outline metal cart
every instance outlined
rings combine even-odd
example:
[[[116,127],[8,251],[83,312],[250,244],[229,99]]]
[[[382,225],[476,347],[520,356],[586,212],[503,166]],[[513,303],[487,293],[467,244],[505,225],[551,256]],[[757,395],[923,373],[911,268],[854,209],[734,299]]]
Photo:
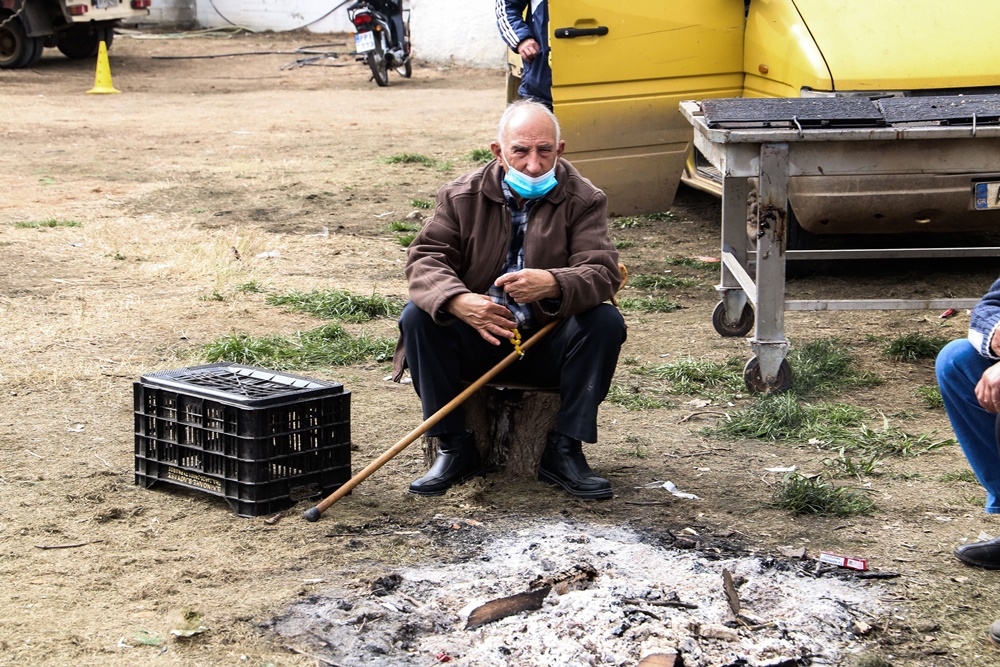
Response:
[[[870,175],[927,173],[925,161],[912,159],[915,150],[932,144],[937,162],[959,166],[964,173],[1000,173],[1000,95],[956,97],[895,98],[873,101],[866,98],[770,99],[737,98],[682,102],[679,110],[694,127],[694,145],[723,176],[720,302],[713,313],[713,326],[722,336],[743,336],[753,330],[750,345],[754,355],[743,370],[748,390],[760,392],[784,391],[791,386],[792,371],[786,359],[789,344],[784,334],[784,311],[851,310],[894,310],[972,307],[979,299],[785,300],[785,261],[791,259],[929,258],[1000,255],[1000,247],[827,250],[786,250],[788,177],[839,174]],[[756,250],[747,251],[748,179],[758,178]],[[981,183],[981,189],[1000,199],[996,183]],[[747,271],[750,258],[755,259],[755,278]]]

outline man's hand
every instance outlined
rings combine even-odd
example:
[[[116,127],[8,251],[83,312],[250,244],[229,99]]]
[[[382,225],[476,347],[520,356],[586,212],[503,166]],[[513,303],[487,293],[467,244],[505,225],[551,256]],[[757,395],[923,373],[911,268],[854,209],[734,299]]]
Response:
[[[561,289],[555,278],[549,271],[538,269],[525,269],[520,271],[508,273],[501,276],[495,281],[495,285],[503,288],[508,295],[518,304],[530,303],[547,298],[558,298],[561,294]]]
[[[445,310],[475,329],[483,339],[494,345],[499,345],[501,341],[497,337],[512,339],[514,335],[512,329],[516,327],[516,323],[512,317],[511,312],[505,307],[495,303],[486,295],[470,293],[464,293],[449,299],[445,305]]]
[[[531,63],[540,51],[540,45],[534,38],[528,38],[518,44],[517,51],[525,63]]]
[[[975,394],[981,406],[989,412],[995,414],[1000,413],[1000,363],[997,363],[986,370],[983,374],[975,389]]]

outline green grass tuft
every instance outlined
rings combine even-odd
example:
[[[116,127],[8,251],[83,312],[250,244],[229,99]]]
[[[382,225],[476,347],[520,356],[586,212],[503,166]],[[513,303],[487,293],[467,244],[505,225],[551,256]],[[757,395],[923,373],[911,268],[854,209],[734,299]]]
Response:
[[[609,227],[615,229],[634,229],[644,225],[645,219],[641,217],[633,217],[625,217],[615,218],[609,221]]]
[[[398,244],[404,247],[409,247],[409,246],[417,236],[416,234],[397,234],[396,240]]]
[[[899,361],[911,362],[923,359],[932,359],[936,357],[938,352],[951,340],[945,337],[928,335],[919,332],[906,334],[895,339],[886,344],[883,353],[887,356]]]
[[[692,257],[678,256],[665,258],[664,262],[669,266],[679,266],[699,270],[718,270],[721,260],[708,261]]]
[[[468,160],[474,163],[484,164],[489,162],[494,159],[494,155],[490,149],[482,148],[476,148],[471,151],[468,157]]]
[[[944,409],[943,399],[941,395],[939,387],[935,385],[930,386],[920,386],[915,389],[915,395],[923,401],[928,408],[935,409]]]
[[[697,286],[699,283],[698,279],[669,275],[652,276],[640,274],[630,278],[629,283],[631,286],[642,289],[655,289],[684,288]]]
[[[614,240],[614,247],[619,250],[629,248],[635,246],[636,244],[635,242],[623,240]]]
[[[857,370],[848,345],[839,339],[831,338],[811,341],[799,347],[793,348],[788,355],[788,360],[794,371],[794,390],[802,396],[807,397],[825,396],[842,392],[851,388],[878,386],[882,383],[881,378],[870,372]]]
[[[638,298],[627,298],[619,299],[618,303],[622,310],[646,313],[659,312],[669,312],[683,308],[679,303],[670,300],[664,297],[656,297],[649,296]]]
[[[234,289],[239,292],[249,294],[256,293],[261,293],[266,291],[265,287],[255,281],[251,281],[235,286]]]
[[[648,455],[648,450],[643,446],[649,442],[633,434],[627,434],[624,439],[625,443],[631,447],[621,450],[625,455],[637,458],[646,458]]]
[[[378,317],[397,317],[401,312],[403,303],[398,300],[375,295],[367,296],[360,296],[344,290],[323,290],[303,293],[298,291],[268,297],[266,301],[269,305],[284,306],[292,310],[306,312],[324,319],[338,319],[351,322],[362,322]]]
[[[939,476],[939,480],[943,482],[949,482],[958,481],[974,483],[978,483],[978,480],[971,469],[965,469],[963,470],[949,473],[945,473]]]
[[[213,290],[210,294],[204,295],[199,296],[198,299],[204,301],[218,301],[223,302],[227,300],[226,296],[217,290]]]
[[[949,438],[935,440],[927,433],[916,435],[908,433],[897,427],[892,427],[884,420],[882,429],[873,429],[867,425],[862,425],[849,444],[867,452],[875,452],[881,455],[893,455],[903,457],[913,456],[956,444],[956,440]]]
[[[391,358],[396,341],[386,338],[373,338],[364,334],[353,336],[338,323],[331,323],[321,327],[287,337],[275,336],[255,337],[244,334],[236,334],[225,337],[204,346],[203,353],[208,362],[229,362],[257,366],[274,370],[293,370],[352,364],[372,360],[381,362]]]
[[[15,222],[13,226],[20,228],[45,228],[68,227],[82,227],[82,223],[72,220],[65,220],[53,218],[34,221],[23,221]]]
[[[665,401],[643,395],[640,388],[627,387],[622,385],[613,385],[610,389],[606,400],[612,403],[623,407],[631,411],[663,408],[669,406]]]
[[[645,214],[641,217],[654,221],[672,221],[677,220],[677,216],[671,211],[665,211],[667,212],[662,212]]]
[[[432,209],[434,206],[434,202],[427,200],[415,198],[410,200],[410,205],[417,209],[426,210]]]
[[[841,447],[836,458],[825,459],[823,463],[829,470],[830,475],[836,477],[851,477],[859,479],[868,476],[878,475],[877,467],[882,461],[880,454],[876,452],[869,453],[858,458],[852,458],[845,453],[845,449]]]
[[[397,232],[415,232],[421,230],[421,225],[415,223],[403,221],[392,221],[386,227],[386,231]]]
[[[821,403],[813,404],[802,401],[796,394],[790,392],[786,394],[757,396],[752,403],[727,415],[727,419],[714,428],[706,429],[705,434],[727,437],[808,442],[822,449],[848,451],[859,451],[861,456],[876,459],[888,456],[914,456],[955,444],[954,438],[935,439],[928,433],[913,435],[890,425],[884,416],[881,430],[873,428],[866,422],[870,417],[868,411],[860,407],[839,403]]]
[[[761,439],[806,441],[813,439],[833,444],[840,442],[849,435],[848,429],[860,427],[867,415],[864,409],[844,404],[812,404],[803,402],[793,393],[759,395],[748,407],[729,413],[728,418],[710,431],[731,437]]]
[[[388,164],[417,164],[430,167],[437,167],[438,163],[436,159],[421,154],[409,153],[401,153],[382,158],[381,161]]]
[[[641,371],[642,373],[670,383],[670,393],[695,395],[707,392],[720,392],[731,396],[746,391],[742,376],[743,361],[734,357],[722,363],[690,357],[681,357],[677,361],[655,366]]]
[[[798,514],[810,514],[845,517],[855,515],[871,515],[877,508],[873,502],[859,491],[846,487],[835,487],[817,477],[807,477],[796,473],[786,476],[775,490],[770,504],[774,507],[788,510]]]
[[[727,436],[740,438],[773,439],[799,437],[809,424],[811,413],[793,394],[785,394],[764,396],[757,399],[747,407],[731,413],[716,429]]]

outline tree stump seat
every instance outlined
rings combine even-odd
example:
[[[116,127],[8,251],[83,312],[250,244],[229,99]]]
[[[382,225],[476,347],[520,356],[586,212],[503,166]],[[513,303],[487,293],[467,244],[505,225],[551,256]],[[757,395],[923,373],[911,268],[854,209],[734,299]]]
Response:
[[[548,433],[555,428],[560,402],[558,387],[541,387],[503,383],[486,385],[465,401],[466,429],[474,433],[477,447],[487,470],[501,470],[511,475],[535,478]],[[425,461],[429,467],[433,462],[438,450],[437,437],[424,437]]]

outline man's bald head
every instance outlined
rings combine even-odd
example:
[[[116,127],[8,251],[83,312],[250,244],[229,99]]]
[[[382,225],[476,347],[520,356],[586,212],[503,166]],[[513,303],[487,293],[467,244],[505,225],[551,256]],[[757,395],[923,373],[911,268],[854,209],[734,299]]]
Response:
[[[519,126],[524,123],[532,123],[547,122],[551,126],[554,143],[559,144],[561,137],[561,131],[558,121],[555,116],[544,104],[531,100],[519,100],[508,105],[501,117],[498,128],[497,143],[504,147],[504,138],[511,126]]]

